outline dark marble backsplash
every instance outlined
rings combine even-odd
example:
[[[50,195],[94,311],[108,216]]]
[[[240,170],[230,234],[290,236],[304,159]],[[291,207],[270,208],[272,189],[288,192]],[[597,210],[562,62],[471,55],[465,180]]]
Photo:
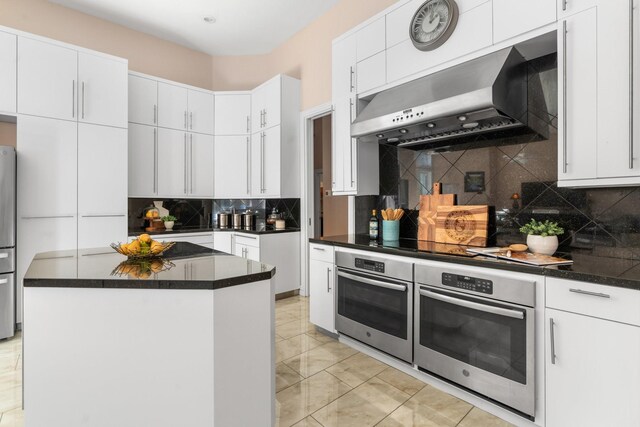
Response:
[[[640,257],[640,187],[588,189],[569,189],[557,187],[557,70],[554,57],[552,63],[547,56],[541,61],[531,63],[530,81],[536,80],[543,93],[529,93],[530,112],[549,126],[549,139],[540,141],[534,136],[520,136],[489,141],[480,134],[476,144],[466,145],[464,149],[432,150],[415,151],[380,145],[380,196],[356,197],[356,233],[367,233],[371,209],[403,207],[406,211],[400,227],[400,237],[416,239],[417,235],[420,195],[430,194],[433,182],[442,182],[442,193],[456,193],[458,205],[490,205],[495,213],[491,217],[490,244],[504,245],[523,242],[527,238],[517,230],[531,219],[557,221],[566,231],[560,238],[561,249],[581,248],[588,249],[608,247],[608,252],[617,257]],[[542,103],[546,104],[546,108],[536,108]]]
[[[230,213],[234,211],[243,214],[246,210],[250,210],[256,214],[256,229],[262,229],[266,228],[266,219],[267,215],[271,214],[274,208],[280,213],[282,213],[287,228],[300,228],[300,199],[225,199],[213,200],[213,216],[214,226],[217,219],[216,215],[221,212],[226,212]]]
[[[169,210],[169,214],[177,217],[174,227],[175,229],[188,228],[212,228],[212,200],[186,199],[157,199],[135,198],[128,198],[128,220],[129,230],[135,231],[144,229],[144,220],[143,216],[149,208],[154,206],[154,201],[163,201],[163,207]]]

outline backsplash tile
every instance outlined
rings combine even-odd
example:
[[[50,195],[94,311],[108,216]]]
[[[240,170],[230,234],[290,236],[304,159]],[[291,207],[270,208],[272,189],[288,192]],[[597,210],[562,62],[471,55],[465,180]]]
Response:
[[[213,205],[211,200],[189,199],[157,199],[135,198],[128,198],[128,226],[130,231],[142,231],[144,228],[144,220],[143,216],[147,209],[153,206],[153,201],[163,201],[163,207],[169,210],[169,214],[177,217],[174,229],[189,228],[212,228],[211,215]]]
[[[266,216],[270,214],[274,207],[280,212],[283,213],[287,228],[300,228],[300,199],[218,199],[213,201],[213,220],[214,226],[217,226],[217,220],[216,215],[222,212],[226,212],[230,213],[234,212],[243,213],[249,209],[256,214],[256,229],[263,229],[268,228],[266,222]]]
[[[430,194],[433,182],[442,182],[442,193],[455,193],[459,205],[488,205],[492,206],[490,244],[505,245],[524,242],[526,237],[519,232],[520,226],[532,219],[558,221],[567,231],[560,237],[561,249],[576,248],[603,249],[625,258],[640,256],[640,187],[589,189],[566,189],[557,187],[557,71],[554,55],[530,62],[529,109],[530,119],[538,120],[549,128],[548,139],[525,135],[489,140],[479,134],[477,144],[467,144],[462,148],[414,151],[380,144],[380,196],[355,197],[356,233],[367,233],[371,209],[377,209],[402,207],[407,211],[400,225],[400,237],[416,239],[417,235],[420,195]],[[476,189],[470,188],[469,183],[473,183]],[[512,199],[516,192],[519,198]],[[468,183],[465,189],[465,175]]]

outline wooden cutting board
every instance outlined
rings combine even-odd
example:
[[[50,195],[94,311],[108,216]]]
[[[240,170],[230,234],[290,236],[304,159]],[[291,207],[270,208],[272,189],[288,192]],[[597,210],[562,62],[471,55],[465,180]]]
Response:
[[[436,223],[436,242],[486,247],[488,234],[488,219],[489,207],[486,205],[465,205],[461,206],[439,206],[437,210]]]
[[[419,224],[418,233],[418,240],[427,241],[436,241],[436,219],[438,206],[451,206],[455,205],[455,194],[441,194],[441,183],[435,182],[432,189],[432,194],[420,196]]]

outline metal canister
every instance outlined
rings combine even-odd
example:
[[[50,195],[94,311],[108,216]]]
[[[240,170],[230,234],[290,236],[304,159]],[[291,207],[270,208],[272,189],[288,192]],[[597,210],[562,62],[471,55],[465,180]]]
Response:
[[[232,226],[234,230],[241,230],[243,225],[243,214],[238,213],[234,213],[232,216]]]
[[[253,230],[255,226],[255,217],[254,213],[249,210],[248,210],[242,215],[243,217],[243,226],[244,230]]]
[[[228,229],[230,226],[230,220],[231,214],[227,213],[218,213],[217,216],[217,220],[218,228],[223,229]]]

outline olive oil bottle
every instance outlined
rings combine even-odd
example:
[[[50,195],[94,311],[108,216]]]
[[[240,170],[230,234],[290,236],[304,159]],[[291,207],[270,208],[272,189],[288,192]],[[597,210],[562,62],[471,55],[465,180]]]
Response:
[[[379,221],[377,217],[377,212],[374,208],[374,210],[372,210],[372,216],[370,217],[369,224],[369,235],[371,240],[377,240],[379,236]]]

